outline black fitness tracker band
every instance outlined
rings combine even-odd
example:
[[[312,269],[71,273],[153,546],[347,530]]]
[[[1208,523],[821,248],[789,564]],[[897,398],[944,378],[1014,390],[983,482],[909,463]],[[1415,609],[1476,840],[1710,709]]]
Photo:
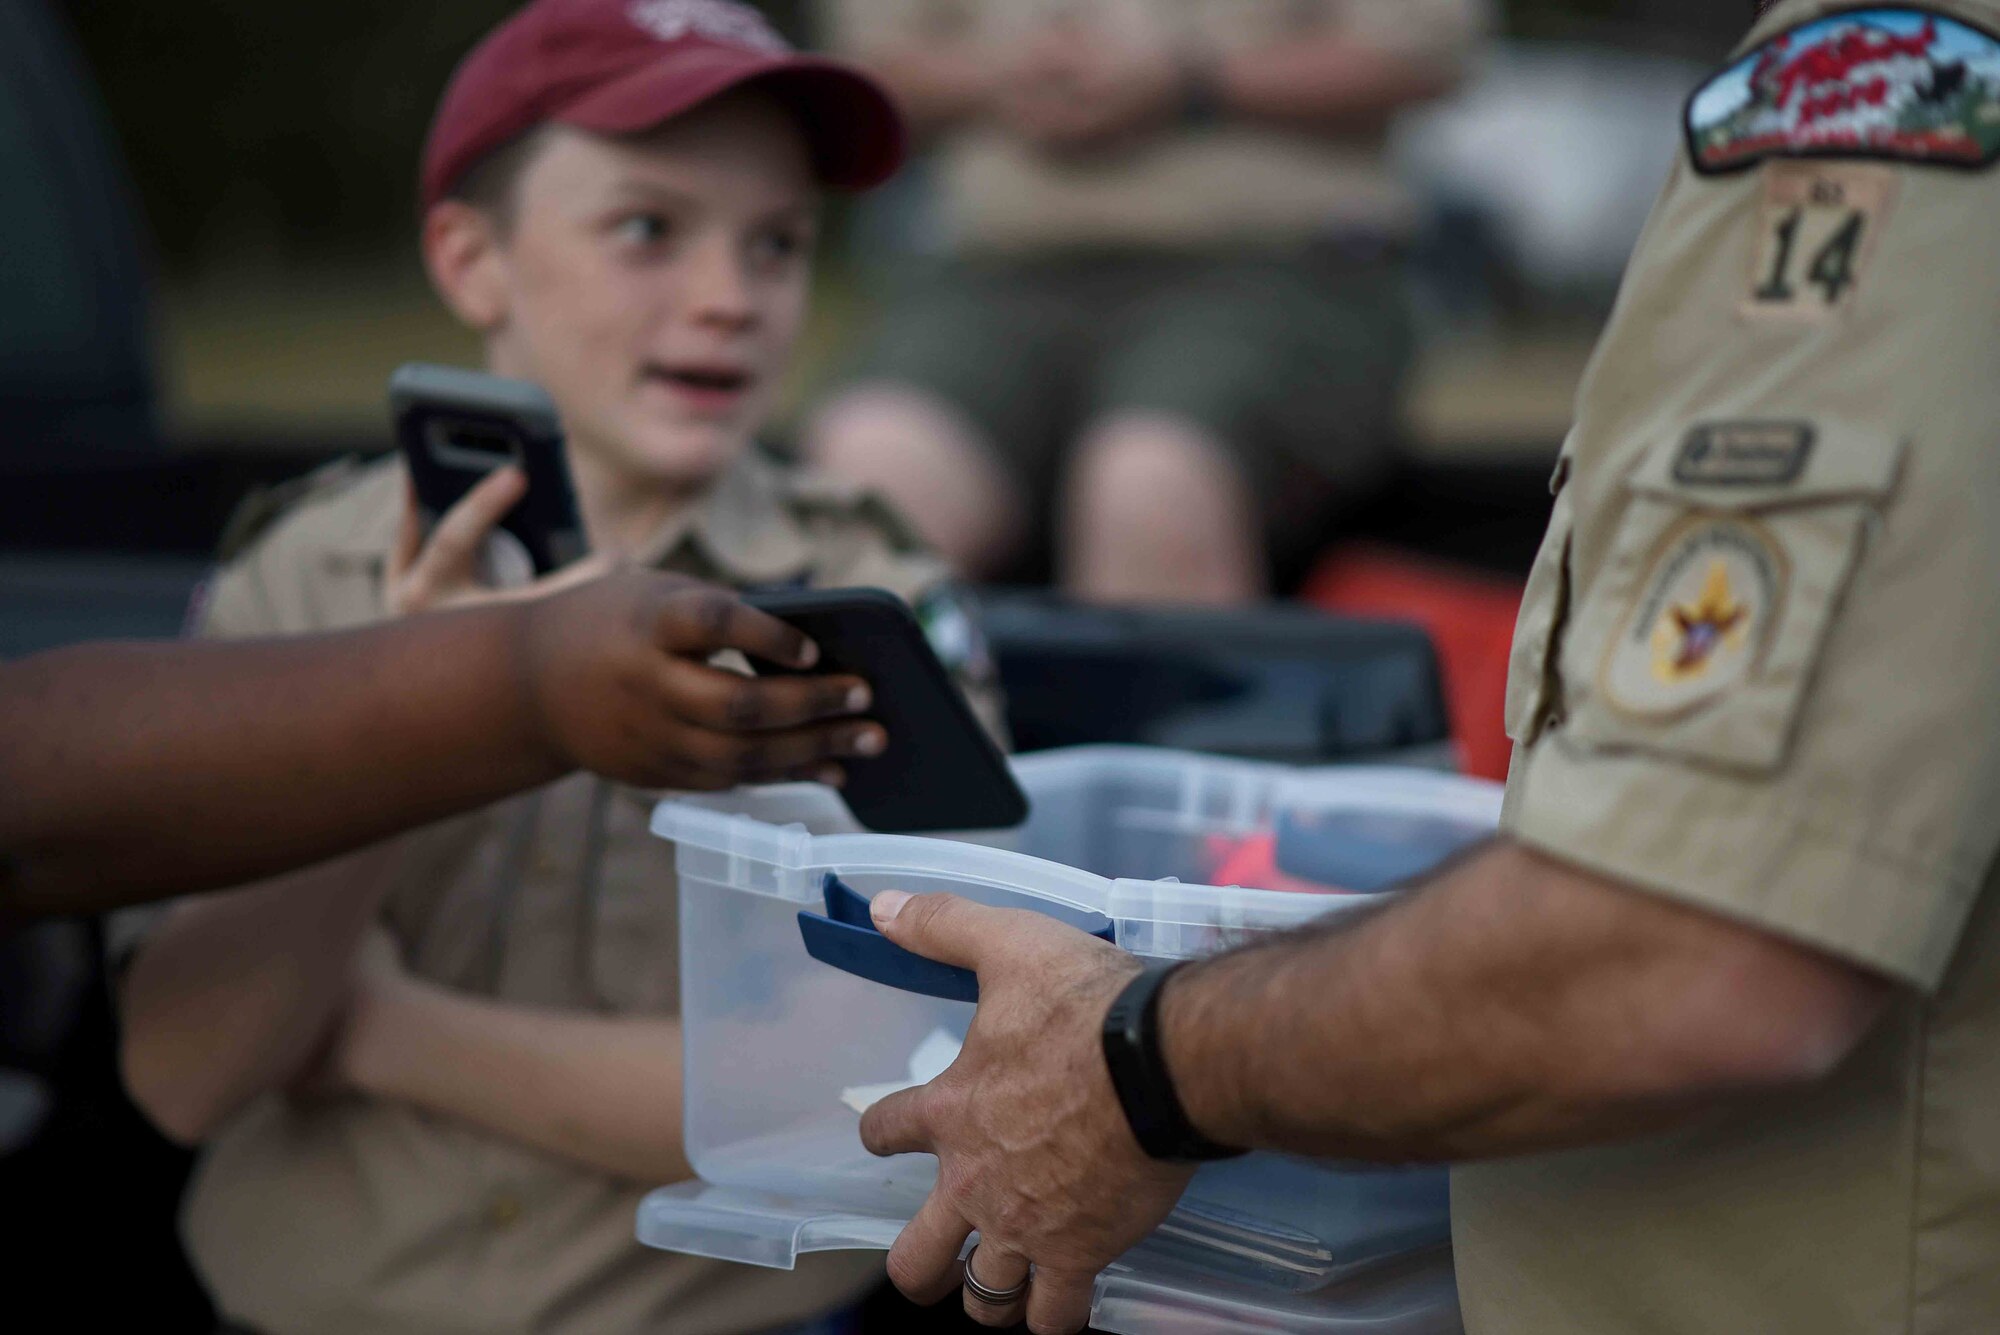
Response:
[[[1134,1136],[1145,1153],[1158,1161],[1205,1162],[1236,1157],[1247,1151],[1219,1145],[1201,1134],[1188,1120],[1165,1063],[1159,1033],[1158,1014],[1160,987],[1184,963],[1150,966],[1122,990],[1106,1014],[1102,1032],[1103,1049],[1112,1085]]]

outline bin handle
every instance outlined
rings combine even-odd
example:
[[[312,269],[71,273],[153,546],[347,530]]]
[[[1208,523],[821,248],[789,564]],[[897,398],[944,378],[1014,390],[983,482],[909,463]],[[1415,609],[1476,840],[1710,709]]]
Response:
[[[973,1003],[978,1001],[978,981],[973,971],[926,959],[895,944],[876,929],[869,915],[869,900],[829,871],[821,881],[826,908],[825,916],[804,910],[797,916],[803,944],[811,958],[853,975],[900,990],[940,999]],[[1116,934],[1109,920],[1093,914],[1104,925],[1089,933],[1114,944]]]

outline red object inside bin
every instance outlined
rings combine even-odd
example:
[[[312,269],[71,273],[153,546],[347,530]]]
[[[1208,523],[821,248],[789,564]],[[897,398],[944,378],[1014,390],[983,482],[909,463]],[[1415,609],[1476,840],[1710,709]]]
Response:
[[[1210,880],[1214,885],[1318,895],[1342,895],[1354,892],[1293,876],[1279,869],[1277,861],[1277,839],[1275,834],[1267,833],[1237,839],[1216,837],[1209,840]]]
[[[1512,747],[1503,730],[1506,682],[1514,628],[1525,586],[1522,582],[1379,547],[1356,545],[1334,549],[1311,573],[1300,592],[1305,602],[1347,615],[1397,619],[1421,625],[1432,638],[1438,654],[1454,739],[1464,773],[1499,780],[1506,778]]]

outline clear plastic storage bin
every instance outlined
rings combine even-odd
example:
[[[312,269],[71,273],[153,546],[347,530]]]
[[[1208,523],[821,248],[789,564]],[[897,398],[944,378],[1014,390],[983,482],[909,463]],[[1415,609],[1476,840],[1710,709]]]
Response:
[[[1422,771],[1356,768],[1301,770],[1139,748],[1102,747],[1043,753],[1014,762],[1034,814],[1019,830],[946,839],[861,833],[829,790],[795,785],[662,803],[652,829],[675,843],[680,892],[687,1152],[700,1180],[653,1194],[640,1211],[639,1239],[654,1247],[787,1268],[805,1251],[888,1247],[936,1180],[931,1156],[872,1157],[859,1143],[857,1106],[879,1090],[928,1078],[950,1060],[974,1010],[969,1004],[916,994],[823,964],[807,954],[800,914],[823,914],[829,872],[865,897],[884,889],[947,891],[993,905],[1033,909],[1110,936],[1123,948],[1152,959],[1190,958],[1361,905],[1390,882],[1419,873],[1496,828],[1501,790],[1484,782]],[[1357,1331],[1397,1335],[1457,1329],[1449,1272],[1447,1182],[1441,1169],[1353,1167],[1261,1154],[1202,1168],[1171,1218],[1100,1280],[1094,1325],[1129,1335],[1173,1335],[1181,1331]]]

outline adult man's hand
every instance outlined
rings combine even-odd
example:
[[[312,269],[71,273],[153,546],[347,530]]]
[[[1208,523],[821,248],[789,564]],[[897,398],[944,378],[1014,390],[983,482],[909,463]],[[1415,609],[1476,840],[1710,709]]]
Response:
[[[877,895],[870,907],[875,923],[891,940],[921,955],[978,972],[981,1000],[960,1058],[932,1084],[882,1099],[861,1120],[862,1141],[873,1154],[929,1152],[940,1158],[939,1184],[888,1255],[889,1277],[917,1303],[937,1303],[963,1280],[958,1254],[974,1229],[982,1239],[969,1263],[983,1288],[1006,1291],[1034,1275],[1025,1298],[999,1307],[966,1293],[966,1311],[981,1324],[1007,1327],[1025,1318],[1037,1335],[1080,1330],[1088,1320],[1095,1276],[1164,1220],[1187,1184],[1192,1169],[1150,1160],[1135,1141],[1113,1091],[1102,1053],[1101,1027],[1110,1004],[1141,966],[1129,954],[1040,914],[992,909],[947,895],[910,896],[891,891]]]

